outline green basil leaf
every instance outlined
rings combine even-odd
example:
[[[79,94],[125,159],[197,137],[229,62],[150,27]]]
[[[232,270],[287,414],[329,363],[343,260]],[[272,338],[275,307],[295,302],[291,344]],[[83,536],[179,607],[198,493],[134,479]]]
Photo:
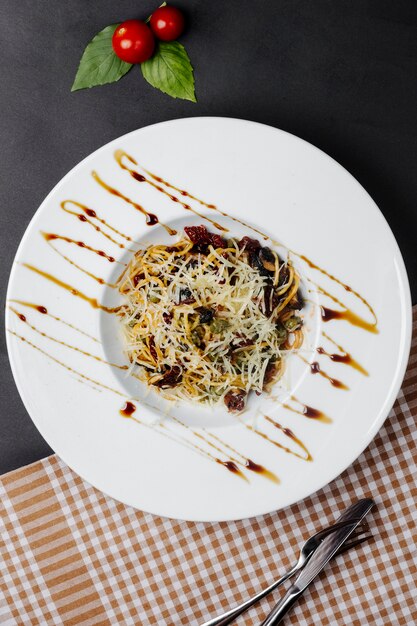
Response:
[[[105,28],[96,35],[87,45],[82,56],[74,82],[72,86],[71,91],[97,86],[118,81],[123,76],[131,69],[132,65],[123,61],[117,57],[112,48],[112,37],[115,30],[120,24],[113,24]]]
[[[142,73],[146,81],[154,87],[175,98],[180,98],[196,102],[194,87],[193,69],[187,53],[181,43],[174,41],[172,42],[158,42],[155,52],[153,57],[141,64]]]

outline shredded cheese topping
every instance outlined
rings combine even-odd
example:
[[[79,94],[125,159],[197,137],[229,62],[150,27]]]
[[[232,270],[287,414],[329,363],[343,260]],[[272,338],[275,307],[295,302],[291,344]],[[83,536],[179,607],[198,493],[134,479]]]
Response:
[[[281,260],[276,252],[259,246],[259,250],[268,250],[266,268],[254,263],[253,253],[236,240],[228,240],[227,247],[215,247],[210,244],[203,253],[187,237],[172,245],[153,245],[137,251],[118,287],[127,300],[120,311],[124,329],[127,353],[132,364],[137,364],[140,377],[150,385],[157,387],[167,399],[207,403],[213,405],[224,401],[231,411],[241,410],[250,390],[261,393],[281,376],[285,354],[300,346],[303,340],[301,319],[295,314],[300,305],[299,278],[290,262]]]

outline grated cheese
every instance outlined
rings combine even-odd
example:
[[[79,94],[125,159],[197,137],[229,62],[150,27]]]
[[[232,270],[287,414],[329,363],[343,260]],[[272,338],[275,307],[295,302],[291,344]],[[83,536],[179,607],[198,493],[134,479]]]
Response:
[[[265,388],[265,381],[268,365],[274,363],[277,377],[282,373],[283,359],[286,353],[301,342],[299,328],[289,332],[285,342],[277,331],[277,325],[295,315],[295,309],[288,309],[287,305],[297,294],[299,279],[289,261],[280,266],[275,252],[275,271],[272,281],[249,264],[247,251],[235,244],[225,249],[208,246],[208,254],[194,253],[191,240],[183,239],[172,246],[154,245],[137,251],[119,287],[127,302],[120,311],[125,333],[126,350],[132,364],[139,365],[139,375],[151,385],[158,385],[165,373],[176,367],[181,369],[181,380],[174,386],[159,390],[167,398],[188,400],[213,404],[221,403],[230,390],[239,390],[246,395],[252,390],[261,393]],[[209,324],[200,322],[200,314],[206,308],[214,313],[214,321]],[[284,264],[288,269],[288,279],[279,285],[279,273]],[[274,304],[274,294],[280,294],[281,300]]]

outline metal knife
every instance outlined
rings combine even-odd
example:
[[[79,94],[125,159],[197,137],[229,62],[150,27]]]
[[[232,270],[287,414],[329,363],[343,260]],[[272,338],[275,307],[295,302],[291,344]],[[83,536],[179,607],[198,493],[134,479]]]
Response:
[[[359,501],[347,508],[345,512],[338,518],[337,522],[344,522],[349,521],[353,522],[337,530],[324,539],[285,596],[281,599],[260,626],[275,626],[280,623],[284,616],[312,582],[316,576],[320,573],[342,545],[349,537],[374,505],[374,500],[366,498]]]

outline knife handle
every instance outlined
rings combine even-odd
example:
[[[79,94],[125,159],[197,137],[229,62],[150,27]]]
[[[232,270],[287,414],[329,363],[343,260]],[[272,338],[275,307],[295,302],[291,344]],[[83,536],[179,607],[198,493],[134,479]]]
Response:
[[[301,594],[300,590],[293,586],[289,590],[285,596],[278,602],[266,618],[262,623],[261,626],[275,626],[280,623],[283,618],[295,603]]]

